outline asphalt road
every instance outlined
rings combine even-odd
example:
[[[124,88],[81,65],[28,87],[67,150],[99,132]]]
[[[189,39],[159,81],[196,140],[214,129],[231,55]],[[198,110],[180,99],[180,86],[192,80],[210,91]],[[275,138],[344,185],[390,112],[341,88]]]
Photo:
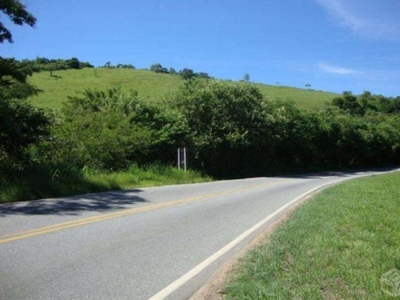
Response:
[[[98,299],[187,299],[209,278],[214,271],[283,213],[289,207],[307,193],[325,185],[357,176],[376,174],[376,172],[347,174],[339,173],[309,176],[262,178],[214,182],[210,183],[150,188],[35,201],[0,206],[0,299]]]

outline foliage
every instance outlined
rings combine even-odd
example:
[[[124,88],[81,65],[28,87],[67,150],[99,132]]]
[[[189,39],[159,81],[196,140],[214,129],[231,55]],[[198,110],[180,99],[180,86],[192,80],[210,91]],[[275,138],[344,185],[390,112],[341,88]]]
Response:
[[[170,164],[175,162],[175,148],[185,143],[190,149],[190,165],[217,177],[241,177],[299,171],[309,169],[344,167],[360,167],[391,164],[399,162],[399,129],[393,116],[382,113],[374,114],[342,113],[347,109],[356,110],[359,100],[350,93],[345,93],[345,103],[340,107],[331,107],[316,114],[299,109],[293,101],[273,100],[263,95],[257,85],[243,82],[238,83],[197,79],[184,82],[170,101],[147,102],[136,93],[124,92],[120,89],[110,89],[104,92],[88,89],[79,96],[71,97],[64,109],[63,123],[55,129],[52,146],[42,143],[41,147],[52,147],[51,156],[58,161],[68,161],[80,168],[85,166],[108,170],[124,169],[133,162],[141,165],[158,161]],[[114,76],[114,70],[100,70],[96,79],[107,75]],[[158,74],[169,80],[175,77]]]
[[[89,62],[84,62],[78,61],[80,60],[76,58],[66,59],[51,59],[43,57],[38,57],[34,60],[25,59],[21,61],[17,61],[15,60],[18,66],[25,69],[30,71],[31,73],[36,72],[48,71],[53,72],[59,70],[79,69],[86,68],[94,68]]]
[[[134,69],[136,68],[131,64],[119,64],[115,67],[119,68]]]
[[[64,148],[60,146],[61,156],[69,158],[74,157],[75,164],[80,167],[87,166],[107,170],[114,170],[123,169],[133,162],[143,164],[158,161],[167,163],[174,159],[175,149],[178,140],[187,134],[187,127],[184,120],[175,112],[167,108],[154,105],[140,100],[136,92],[125,94],[116,89],[110,89],[105,92],[101,91],[86,90],[81,96],[70,97],[64,109],[65,121],[59,129],[58,136],[60,140],[68,141],[71,145],[66,153]]]
[[[0,203],[19,201],[53,197],[58,197],[97,192],[136,188],[140,187],[173,184],[193,183],[211,181],[210,177],[205,176],[198,172],[191,170],[185,172],[174,167],[156,164],[145,166],[140,168],[135,164],[129,167],[127,170],[114,172],[102,172],[94,169],[86,168],[83,170],[68,166],[55,166],[43,164],[35,164],[26,167],[23,171],[19,170],[4,170],[0,169]]]
[[[208,173],[218,176],[240,175],[237,171],[246,169],[245,153],[254,147],[258,148],[262,142],[265,131],[265,121],[263,117],[263,97],[259,90],[253,86],[239,83],[227,83],[216,81],[209,83],[204,83],[197,81],[192,82],[188,81],[177,94],[174,101],[177,108],[182,112],[188,123],[192,137],[192,142],[191,146],[195,156],[194,164],[198,167],[204,168]]]
[[[0,11],[4,14],[8,16],[14,24],[19,25],[27,24],[32,27],[36,24],[36,18],[32,14],[27,11],[25,5],[21,4],[19,0],[2,0],[0,3]],[[13,42],[12,35],[10,31],[0,22],[0,43],[3,43],[5,40],[11,43]]]
[[[336,187],[330,188],[297,209],[289,219],[275,231],[267,242],[253,250],[243,259],[225,290],[228,299],[387,299],[381,289],[379,278],[386,272],[394,268],[400,269],[399,251],[400,243],[400,224],[397,219],[400,212],[400,190],[398,186],[400,175],[397,171],[393,174],[388,174],[349,181]]]
[[[188,80],[192,79],[195,75],[195,74],[192,69],[186,68],[185,68],[179,72],[179,75],[183,78],[181,79]]]
[[[273,100],[265,99],[254,85],[243,83],[230,83],[214,81],[210,83],[193,81],[185,83],[183,87],[176,95],[175,104],[187,120],[191,135],[191,150],[195,157],[191,163],[216,177],[240,177],[298,171],[309,169],[378,166],[400,163],[399,149],[400,129],[395,120],[400,119],[396,116],[384,115],[371,115],[364,117],[354,114],[342,114],[339,110],[331,109],[317,113],[308,112],[298,109],[292,101]],[[355,108],[353,96],[348,92],[345,99],[350,103],[347,107]]]
[[[30,85],[26,81],[28,76],[32,74],[31,70],[21,65],[13,58],[9,59],[4,58],[0,57],[0,99],[12,99],[10,98],[24,99],[32,95],[36,95],[39,90]]]
[[[73,69],[80,69],[80,62],[77,58],[73,57],[75,58],[72,58],[66,61],[70,68]]]
[[[155,63],[150,66],[149,70],[154,72],[157,73],[168,73],[173,75],[178,74],[185,80],[189,80],[196,77],[208,79],[211,78],[208,73],[204,72],[195,73],[192,69],[186,68],[183,69],[178,72],[173,68],[172,67],[168,69],[164,67],[159,63]]]
[[[157,73],[168,73],[168,72],[167,68],[165,68],[159,63],[155,63],[150,66],[150,70]]]
[[[31,69],[12,58],[8,59],[0,57],[0,169],[7,168],[10,172],[14,169],[23,169],[26,165],[30,163],[32,158],[29,152],[31,148],[49,136],[49,128],[52,120],[45,114],[43,110],[34,107],[24,100],[30,96],[37,93],[38,90],[26,82],[27,76],[33,74]],[[21,4],[19,0],[5,0],[0,2],[0,11],[11,19],[14,24],[19,25],[26,24],[30,26],[34,26],[36,22],[36,18],[26,10],[25,6]],[[11,43],[13,42],[12,35],[10,31],[0,22],[0,44],[6,40]]]
[[[176,148],[183,145],[189,148],[191,166],[219,178],[244,177],[319,169],[379,166],[400,163],[400,116],[383,114],[363,116],[341,113],[339,109],[330,108],[318,113],[307,112],[296,107],[294,102],[265,99],[255,85],[242,82],[204,81],[185,81],[179,90],[166,102],[154,104],[140,99],[137,92],[125,93],[118,89],[110,89],[105,91],[87,90],[79,96],[70,97],[63,111],[64,119],[55,132],[52,146],[55,150],[48,159],[59,163],[68,162],[79,168],[87,167],[105,170],[121,170],[133,163],[141,165],[156,162],[175,164]],[[47,157],[44,152],[40,157]]]
[[[30,147],[46,139],[50,135],[49,128],[51,120],[42,109],[36,108],[31,105],[26,101],[21,99],[16,100],[14,99],[4,100],[6,99],[0,99],[0,166],[6,166],[10,168],[22,168],[30,159],[30,155],[29,151]]]
[[[344,112],[348,113],[352,115],[358,115],[363,116],[366,114],[372,114],[378,112],[389,114],[396,113],[400,113],[400,97],[393,98],[385,97],[381,95],[372,95],[370,91],[366,91],[358,97],[353,95],[351,92],[345,91],[341,97],[335,97],[332,101],[332,105],[337,107]]]

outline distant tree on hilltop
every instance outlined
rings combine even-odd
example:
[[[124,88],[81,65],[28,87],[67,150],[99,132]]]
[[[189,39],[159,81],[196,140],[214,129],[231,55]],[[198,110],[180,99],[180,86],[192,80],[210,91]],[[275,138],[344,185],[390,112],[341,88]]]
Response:
[[[150,70],[157,73],[168,73],[168,70],[165,68],[159,63],[155,63],[150,66]]]
[[[75,69],[80,69],[80,62],[77,58],[73,57],[75,58],[72,58],[68,60],[67,59],[67,64],[68,64],[70,68]]]
[[[179,72],[179,74],[184,80],[188,80],[192,79],[195,75],[195,74],[192,69],[185,68]]]

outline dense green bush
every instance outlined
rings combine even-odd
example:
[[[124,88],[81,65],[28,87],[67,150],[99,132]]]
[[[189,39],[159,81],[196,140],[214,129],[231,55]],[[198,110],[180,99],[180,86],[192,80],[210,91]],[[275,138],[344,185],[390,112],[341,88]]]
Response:
[[[36,163],[56,166],[71,166],[78,169],[87,168],[109,171],[126,169],[134,163],[142,166],[157,162],[168,165],[176,164],[176,148],[186,146],[189,150],[189,165],[213,176],[223,178],[240,177],[334,168],[381,166],[400,163],[400,127],[399,116],[378,111],[360,113],[359,99],[346,92],[343,101],[350,103],[333,106],[317,113],[311,113],[298,109],[293,102],[267,99],[263,97],[258,88],[250,83],[194,80],[185,82],[177,93],[161,104],[155,104],[141,100],[137,92],[123,93],[117,89],[102,91],[88,90],[67,100],[62,116],[53,127],[51,138],[36,140],[33,147],[28,147],[28,152]],[[357,109],[349,112],[349,108]]]
[[[167,101],[156,104],[142,100],[136,92],[124,93],[117,89],[102,91],[89,90],[68,99],[60,116],[51,118],[43,111],[33,108],[26,103],[12,100],[0,102],[2,106],[0,160],[27,162],[59,170],[71,168],[78,171],[87,168],[108,171],[124,170],[133,164],[141,166],[156,163],[167,165],[176,165],[176,148],[186,146],[189,150],[189,165],[215,177],[224,178],[258,176],[288,172],[300,172],[319,169],[382,166],[400,163],[400,115],[393,113],[387,114],[387,108],[395,106],[394,102],[381,106],[386,102],[366,93],[357,98],[348,92],[341,98],[333,100],[334,105],[316,114],[298,109],[293,102],[265,99],[255,85],[243,82],[236,83],[232,82],[192,80],[184,82],[181,88]]]
[[[400,111],[400,97],[392,98],[385,97],[381,95],[372,95],[370,91],[366,91],[358,97],[354,95],[349,91],[345,91],[341,97],[335,97],[332,101],[332,105],[337,107],[343,112],[353,115],[358,115],[363,116],[367,114],[373,114],[377,112],[388,114],[399,113]]]
[[[165,163],[169,163],[174,160],[176,146],[179,140],[184,140],[188,130],[185,120],[179,116],[178,112],[162,106],[153,104],[140,100],[136,92],[125,94],[116,89],[111,89],[105,92],[87,90],[79,96],[70,97],[63,112],[65,117],[64,122],[57,132],[57,137],[60,142],[69,143],[69,150],[59,146],[59,154],[69,160],[73,157],[76,165],[80,167],[86,166],[106,170],[117,170],[127,168],[130,164],[135,163],[142,165],[157,161]]]
[[[30,152],[32,147],[49,137],[52,118],[43,110],[33,106],[25,99],[38,92],[38,90],[27,83],[27,76],[31,75],[31,70],[22,66],[14,59],[7,59],[0,57],[0,168],[16,169],[20,169],[31,162],[31,157]]]
[[[185,83],[174,99],[173,104],[184,116],[190,129],[192,164],[217,177],[239,177],[315,169],[380,166],[399,163],[400,124],[398,115],[390,115],[378,111],[366,114],[365,106],[359,105],[361,100],[346,91],[343,98],[334,100],[334,104],[344,102],[337,108],[332,107],[318,113],[311,113],[298,109],[293,102],[264,99],[256,87],[248,83],[206,82],[193,81]],[[392,99],[390,104],[385,107],[393,107],[396,99]]]
[[[190,129],[190,139],[188,140],[192,158],[192,162],[196,167],[201,168],[212,174],[224,176],[241,169],[246,159],[246,151],[262,142],[265,131],[265,120],[263,114],[263,97],[259,90],[253,86],[240,83],[228,83],[213,81],[208,83],[197,81],[190,81],[185,83],[173,100],[173,106],[182,113]]]
[[[45,139],[49,136],[50,126],[51,121],[43,110],[36,108],[32,106],[24,100],[20,99],[16,100],[14,99],[6,100],[0,99],[0,167],[5,166],[12,168],[20,168],[31,160],[29,154],[31,146],[37,144]]]

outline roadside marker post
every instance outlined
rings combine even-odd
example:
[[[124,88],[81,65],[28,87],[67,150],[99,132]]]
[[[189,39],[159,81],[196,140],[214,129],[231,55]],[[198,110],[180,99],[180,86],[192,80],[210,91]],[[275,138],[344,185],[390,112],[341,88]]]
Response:
[[[187,169],[187,148],[185,147],[181,148],[178,148],[177,151],[177,165],[178,169],[182,169],[180,168],[182,167],[186,173]]]

